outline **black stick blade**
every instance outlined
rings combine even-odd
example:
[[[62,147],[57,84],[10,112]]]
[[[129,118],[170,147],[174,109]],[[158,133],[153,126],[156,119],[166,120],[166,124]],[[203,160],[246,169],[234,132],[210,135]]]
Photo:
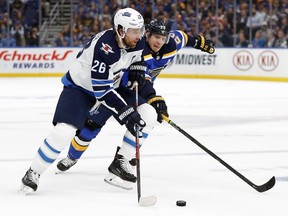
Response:
[[[264,184],[259,186],[255,185],[252,186],[259,192],[264,192],[271,189],[273,187],[274,187],[276,181],[274,175],[269,181]]]

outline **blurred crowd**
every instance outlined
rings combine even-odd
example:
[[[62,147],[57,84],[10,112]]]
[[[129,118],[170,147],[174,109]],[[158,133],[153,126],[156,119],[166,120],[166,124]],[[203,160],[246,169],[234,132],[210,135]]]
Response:
[[[192,0],[83,0],[79,0],[77,6],[72,7],[73,15],[73,21],[69,24],[63,25],[63,30],[58,32],[55,37],[53,46],[83,46],[89,39],[93,35],[101,31],[112,27],[112,17],[119,8],[127,7],[131,7],[139,11],[143,16],[146,24],[152,19],[156,18],[165,20],[170,30],[178,29],[183,31],[190,35],[195,34],[202,34],[206,37],[214,41],[217,47],[248,47],[263,48],[268,47],[287,48],[288,30],[288,0]],[[33,46],[39,46],[39,25],[41,25],[41,20],[39,23],[39,7],[41,7],[41,17],[49,17],[50,0],[45,0],[0,0],[0,47]],[[9,18],[7,11],[7,1],[9,2]]]

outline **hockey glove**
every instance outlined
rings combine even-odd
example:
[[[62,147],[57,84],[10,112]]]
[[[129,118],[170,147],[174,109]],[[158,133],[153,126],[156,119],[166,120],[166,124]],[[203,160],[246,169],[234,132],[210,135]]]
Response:
[[[136,123],[139,127],[140,132],[146,125],[145,121],[141,118],[140,114],[136,111],[132,105],[128,105],[120,110],[118,113],[118,117],[126,126],[126,127],[133,136],[136,136],[136,129],[135,127]]]
[[[210,54],[213,54],[215,51],[215,46],[213,42],[214,41],[208,40],[206,40],[202,35],[199,35],[195,36],[195,38],[196,42],[194,48],[199,49],[204,52],[206,52]]]
[[[147,69],[145,62],[138,62],[134,63],[130,66],[128,74],[128,82],[127,87],[129,88],[133,87],[133,84],[136,80],[138,83],[139,90],[145,83],[145,77],[146,67]]]
[[[167,111],[167,106],[163,97],[159,96],[154,96],[150,98],[147,103],[154,107],[156,111],[158,116],[157,117],[157,121],[161,123],[162,123],[163,119],[162,118],[162,113],[165,116],[169,117],[168,110]]]

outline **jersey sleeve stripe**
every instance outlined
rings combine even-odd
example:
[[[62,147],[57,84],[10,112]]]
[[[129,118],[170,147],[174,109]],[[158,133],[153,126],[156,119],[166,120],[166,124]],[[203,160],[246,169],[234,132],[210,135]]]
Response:
[[[179,32],[183,35],[185,40],[181,42],[185,42],[184,43],[183,47],[184,46],[186,45],[188,41],[188,37],[186,33],[182,31],[179,30]]]
[[[106,80],[92,79],[92,85],[113,85],[113,80]]]
[[[145,55],[144,58],[145,61],[149,60],[153,58],[152,54],[147,54],[149,55]]]
[[[94,96],[98,99],[102,98],[104,96],[113,90],[113,88],[110,88],[106,90],[102,90],[94,91]]]
[[[113,86],[106,85],[104,86],[93,86],[93,90],[96,91],[100,91],[107,90],[111,88],[113,88]]]
[[[168,53],[167,53],[163,55],[163,59],[166,58],[168,58],[175,55],[176,54],[176,50],[173,51]]]

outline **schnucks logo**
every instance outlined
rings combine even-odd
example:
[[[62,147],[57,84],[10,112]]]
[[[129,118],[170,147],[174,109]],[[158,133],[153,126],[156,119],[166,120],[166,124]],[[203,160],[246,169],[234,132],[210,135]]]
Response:
[[[278,67],[279,61],[278,57],[276,53],[272,51],[264,51],[259,55],[258,60],[259,67],[263,70],[268,72],[271,71],[272,71]]]
[[[254,63],[254,59],[252,54],[250,52],[246,51],[240,51],[236,53],[233,58],[233,63],[236,68],[243,71],[247,71],[247,70],[251,69]]]
[[[47,51],[39,53],[29,53],[26,51],[12,50],[5,50],[1,52],[0,53],[0,61],[62,61],[66,59],[68,55],[68,54],[73,52],[72,50],[68,50],[64,52],[59,52],[56,50],[50,51],[52,52]]]

